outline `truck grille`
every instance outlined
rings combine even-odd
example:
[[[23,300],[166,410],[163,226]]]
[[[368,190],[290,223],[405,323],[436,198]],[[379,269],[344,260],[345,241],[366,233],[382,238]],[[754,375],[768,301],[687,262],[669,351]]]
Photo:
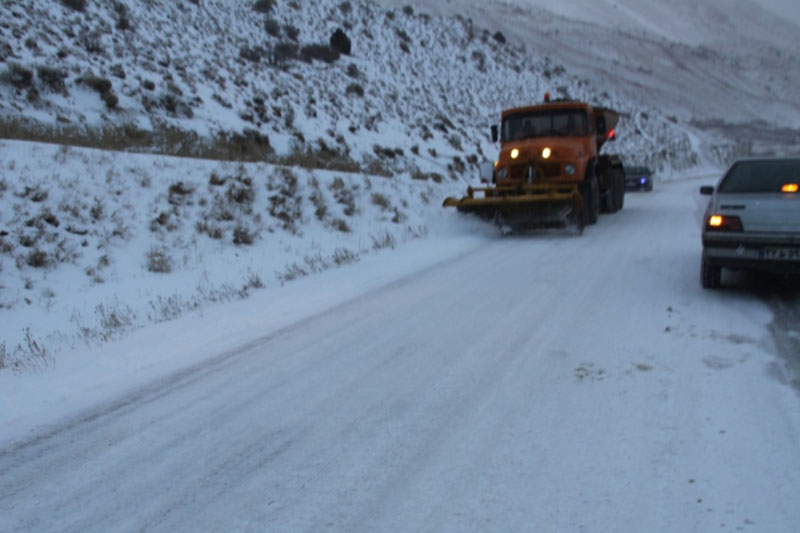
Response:
[[[546,179],[551,178],[558,178],[561,174],[561,167],[560,163],[548,162],[538,163],[536,166],[537,171],[543,173],[541,177]],[[527,177],[529,163],[522,163],[520,164],[510,165],[510,179],[523,179]]]

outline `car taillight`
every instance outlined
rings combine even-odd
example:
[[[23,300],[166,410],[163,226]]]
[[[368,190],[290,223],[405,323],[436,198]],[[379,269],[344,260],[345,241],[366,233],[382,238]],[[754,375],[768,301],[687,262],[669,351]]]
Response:
[[[782,187],[782,192],[787,193],[794,193],[798,192],[798,184],[794,183],[787,183],[789,184],[784,184]]]
[[[743,231],[743,226],[741,220],[738,216],[733,216],[714,214],[709,216],[706,223],[706,229],[710,231],[722,231],[739,232]]]

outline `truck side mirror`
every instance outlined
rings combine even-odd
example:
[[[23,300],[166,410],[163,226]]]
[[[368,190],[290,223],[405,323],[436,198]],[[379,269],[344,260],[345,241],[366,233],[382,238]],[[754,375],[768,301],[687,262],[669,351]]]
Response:
[[[498,129],[497,125],[492,125],[491,128],[491,136],[492,142],[497,142],[499,137],[498,133]]]
[[[605,117],[599,115],[596,119],[596,131],[597,135],[605,136],[607,132],[607,127]]]
[[[701,186],[700,189],[700,194],[703,195],[712,195],[714,191],[714,187],[712,186]]]

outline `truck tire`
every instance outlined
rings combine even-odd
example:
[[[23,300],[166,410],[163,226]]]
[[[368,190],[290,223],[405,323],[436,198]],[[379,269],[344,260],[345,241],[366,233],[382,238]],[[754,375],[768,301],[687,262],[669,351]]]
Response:
[[[623,171],[620,169],[616,169],[616,183],[618,195],[618,199],[617,204],[618,210],[622,210],[624,204],[625,190],[625,177]]]
[[[600,199],[599,184],[596,177],[594,169],[594,164],[590,163],[587,169],[586,176],[580,189],[584,207],[584,215],[583,219],[585,225],[592,225],[596,223],[599,217],[600,207]]]
[[[624,179],[621,179],[621,175],[618,169],[613,168],[609,170],[609,175],[608,180],[609,188],[603,196],[603,212],[610,213],[614,213],[621,209],[622,192],[624,194]]]
[[[610,181],[610,187],[605,193],[602,199],[603,201],[602,212],[607,213],[615,213],[618,209],[617,205],[618,195],[616,184],[614,180],[612,174]]]

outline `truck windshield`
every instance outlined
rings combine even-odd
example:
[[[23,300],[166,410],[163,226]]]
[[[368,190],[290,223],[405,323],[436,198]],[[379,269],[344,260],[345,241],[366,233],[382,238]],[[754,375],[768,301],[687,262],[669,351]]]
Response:
[[[562,110],[542,110],[508,116],[503,120],[501,140],[504,142],[539,137],[566,136],[585,136],[588,132],[588,122],[586,112],[578,109],[564,109]]]
[[[800,160],[790,159],[778,159],[774,160],[762,160],[742,161],[733,165],[719,186],[718,191],[724,193],[756,193],[781,192],[783,186],[790,183],[797,184],[800,180]]]

